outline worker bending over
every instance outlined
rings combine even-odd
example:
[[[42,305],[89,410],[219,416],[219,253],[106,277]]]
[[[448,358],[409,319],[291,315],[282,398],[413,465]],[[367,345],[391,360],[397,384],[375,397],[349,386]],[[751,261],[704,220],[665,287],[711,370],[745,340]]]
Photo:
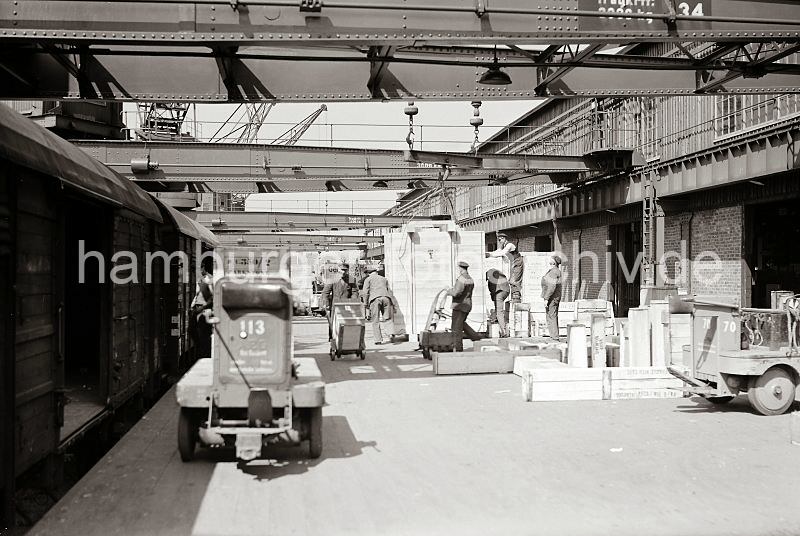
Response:
[[[508,240],[508,234],[499,231],[497,234],[498,245],[498,249],[485,255],[488,257],[504,257],[508,260],[510,267],[510,274],[508,278],[511,294],[511,302],[517,303],[521,302],[521,292],[523,280],[524,264],[524,260],[514,244]]]
[[[451,330],[453,334],[455,351],[463,351],[463,339],[465,333],[471,340],[476,341],[483,338],[469,326],[466,322],[467,317],[472,307],[472,296],[474,288],[474,282],[468,272],[469,265],[464,261],[458,261],[459,275],[455,282],[454,286],[448,290],[447,294],[452,297],[452,317]]]
[[[505,301],[510,294],[510,288],[508,279],[503,273],[496,269],[489,269],[486,273],[486,278],[489,292],[495,308],[495,313],[499,327],[500,337],[507,337],[508,335],[505,313]]]
[[[321,298],[322,306],[326,312],[328,320],[328,326],[329,340],[332,340],[332,308],[333,304],[348,300],[350,297],[350,288],[346,280],[346,272],[344,267],[340,267],[340,271],[335,273],[330,281],[326,282],[322,289]]]
[[[374,267],[367,267],[368,276],[364,281],[362,292],[364,302],[369,309],[373,327],[373,339],[376,345],[392,343],[393,327],[393,305],[387,279],[378,273]],[[381,323],[381,315],[383,315],[383,320]]]

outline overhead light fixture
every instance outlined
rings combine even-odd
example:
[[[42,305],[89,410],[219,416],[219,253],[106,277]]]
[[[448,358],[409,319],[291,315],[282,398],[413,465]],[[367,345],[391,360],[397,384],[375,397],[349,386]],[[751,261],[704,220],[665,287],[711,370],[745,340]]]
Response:
[[[372,186],[375,188],[388,188],[388,184],[386,181],[382,180],[377,180],[379,181],[374,182]]]
[[[760,186],[764,186],[764,183],[756,180],[750,180],[749,182],[755,185]]]
[[[488,185],[491,186],[502,186],[507,184],[508,183],[508,179],[500,177],[496,177],[498,178],[491,178],[489,181]]]
[[[486,85],[508,85],[512,83],[510,76],[500,69],[495,46],[494,53],[494,58],[492,63],[486,72],[482,74],[478,81],[478,83]]]

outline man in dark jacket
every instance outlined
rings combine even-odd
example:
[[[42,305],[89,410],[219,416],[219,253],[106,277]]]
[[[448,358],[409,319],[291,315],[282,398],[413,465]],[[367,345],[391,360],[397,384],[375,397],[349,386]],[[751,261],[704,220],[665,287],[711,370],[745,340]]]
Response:
[[[364,281],[363,288],[361,292],[365,303],[369,309],[373,327],[373,339],[376,345],[384,344],[388,344],[392,342],[393,328],[393,305],[387,279],[383,276],[377,273],[374,267],[368,267],[369,275]],[[383,322],[381,322],[381,315],[383,315]]]
[[[561,258],[554,255],[549,262],[550,268],[541,280],[542,290],[542,297],[545,301],[546,305],[546,314],[549,336],[554,339],[558,339],[559,335],[558,318],[558,310],[562,292],[562,275],[560,270]]]
[[[464,332],[473,341],[480,340],[481,336],[476,332],[466,323],[466,319],[472,308],[472,295],[474,288],[474,282],[468,272],[469,265],[464,261],[458,261],[459,272],[459,276],[456,281],[454,287],[448,290],[447,294],[452,297],[452,317],[451,330],[453,334],[455,351],[463,351],[463,344]]]
[[[329,340],[332,340],[332,308],[333,304],[348,300],[350,297],[350,288],[345,279],[346,276],[344,270],[340,268],[342,271],[337,274],[333,279],[325,284],[322,290],[321,297],[322,304],[327,314],[329,326]]]
[[[486,274],[486,278],[491,298],[495,308],[495,312],[499,326],[500,333],[500,337],[507,337],[508,335],[504,304],[510,293],[510,286],[507,278],[503,273],[496,269],[489,269]]]

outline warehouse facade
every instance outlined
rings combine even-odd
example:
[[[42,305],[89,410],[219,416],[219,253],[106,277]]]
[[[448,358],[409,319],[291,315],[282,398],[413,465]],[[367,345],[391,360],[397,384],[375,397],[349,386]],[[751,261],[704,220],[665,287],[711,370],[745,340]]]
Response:
[[[590,182],[578,180],[568,187],[549,184],[520,186],[511,184],[439,190],[393,209],[393,214],[418,215],[451,213],[465,230],[485,230],[490,248],[497,230],[509,231],[521,251],[560,251],[564,257],[564,299],[587,298],[607,299],[614,303],[616,316],[625,316],[628,308],[639,305],[641,287],[649,269],[661,276],[651,279],[656,285],[673,284],[686,293],[711,296],[747,306],[770,307],[770,290],[800,290],[800,248],[792,247],[800,238],[800,95],[725,95],[675,97],[549,100],[481,145],[481,153],[583,155],[599,149],[632,148],[641,152],[648,163],[627,173]],[[672,52],[651,48],[642,53],[664,55]],[[796,53],[785,60],[797,62]]]

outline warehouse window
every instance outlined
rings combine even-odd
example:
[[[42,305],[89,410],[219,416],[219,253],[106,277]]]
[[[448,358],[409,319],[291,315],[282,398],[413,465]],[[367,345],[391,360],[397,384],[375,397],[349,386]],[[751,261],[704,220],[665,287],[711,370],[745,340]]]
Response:
[[[483,194],[482,204],[485,208],[486,211],[492,211],[507,206],[508,191],[508,187],[504,185],[505,186],[490,186],[483,188]]]
[[[800,113],[800,95],[794,94],[786,95],[722,95],[716,96],[715,117],[715,136],[719,138],[741,133],[795,116]]]

